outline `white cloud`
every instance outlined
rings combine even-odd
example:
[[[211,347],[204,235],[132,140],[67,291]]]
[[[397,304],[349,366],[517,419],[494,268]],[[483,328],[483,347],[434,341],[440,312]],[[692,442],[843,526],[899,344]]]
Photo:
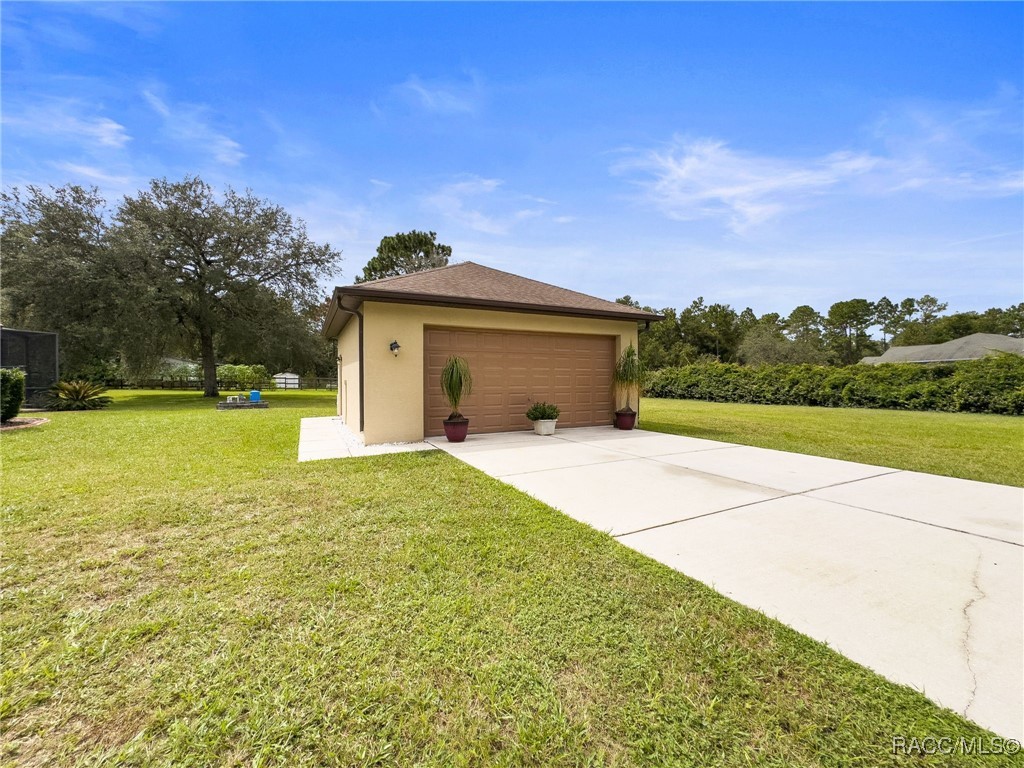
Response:
[[[678,137],[667,147],[651,150],[618,163],[612,169],[614,173],[642,175],[638,182],[649,199],[669,218],[685,221],[706,218],[724,218],[734,231],[742,231],[780,215],[803,203],[808,197],[825,191],[850,177],[868,172],[880,162],[870,155],[838,152],[819,159],[805,160],[755,155],[734,150],[723,141],[712,139],[685,140]]]
[[[82,4],[68,4],[68,9],[72,11],[79,10],[92,16],[129,29],[142,36],[151,36],[160,31],[166,18],[169,14],[169,10],[164,6],[154,3],[132,3],[131,2],[106,2]]]
[[[23,134],[33,136],[44,135],[74,140],[87,148],[123,148],[131,139],[125,126],[107,117],[87,115],[85,106],[76,100],[65,99],[53,101],[47,104],[31,106],[17,114],[3,114],[2,123]]]
[[[639,151],[631,150],[610,168],[613,174],[630,178],[643,192],[643,198],[668,217],[677,220],[720,219],[737,234],[809,205],[815,198],[825,194],[878,197],[914,193],[954,199],[1014,196],[1024,190],[1020,151],[1020,100],[1015,91],[1003,91],[988,104],[963,107],[913,105],[895,109],[874,123],[870,132],[875,146],[869,149],[841,149],[824,156],[808,158],[765,155],[736,149],[720,138],[684,139],[677,136],[666,145]]]
[[[484,207],[495,207],[494,197],[503,184],[502,180],[470,176],[461,180],[444,185],[436,192],[426,197],[425,203],[446,217],[474,231],[495,235],[506,235],[517,223],[543,215],[544,209],[533,207],[519,207],[519,203],[526,201],[536,203],[538,198],[514,194],[500,195],[497,204],[512,209],[498,213],[484,213]]]
[[[174,140],[185,145],[190,149],[197,149],[209,154],[219,163],[232,166],[237,165],[247,156],[239,143],[212,127],[208,118],[209,110],[206,106],[181,103],[171,105],[151,89],[145,89],[142,95],[149,105],[163,120],[168,133]]]
[[[476,112],[483,96],[483,84],[481,78],[475,73],[470,73],[469,81],[425,81],[413,74],[404,82],[394,88],[395,92],[407,101],[429,112],[440,114],[463,114]]]
[[[130,186],[132,181],[128,176],[114,175],[92,166],[67,162],[54,163],[53,167],[75,177],[82,178],[103,188],[125,188]]]
[[[884,191],[919,191],[946,197],[1001,197],[1019,193],[1024,187],[1024,172],[1021,168],[1020,144],[1021,140],[1020,101],[1015,92],[1002,91],[997,97],[983,105],[956,108],[945,105],[911,105],[887,112],[871,126],[871,134],[884,147],[888,160],[884,173],[879,175],[876,185]]]

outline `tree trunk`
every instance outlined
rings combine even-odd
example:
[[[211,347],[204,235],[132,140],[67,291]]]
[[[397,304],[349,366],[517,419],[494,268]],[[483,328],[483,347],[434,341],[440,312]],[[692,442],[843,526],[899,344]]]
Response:
[[[216,360],[214,350],[213,336],[212,332],[204,330],[200,333],[201,351],[204,385],[204,397],[219,397],[217,383]]]

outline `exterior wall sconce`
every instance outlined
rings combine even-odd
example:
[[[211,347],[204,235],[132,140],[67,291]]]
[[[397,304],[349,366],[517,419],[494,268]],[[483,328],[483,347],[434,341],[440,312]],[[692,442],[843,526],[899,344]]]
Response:
[[[400,349],[400,344],[396,341],[398,340],[394,340],[390,343],[389,348],[393,355],[397,357]]]

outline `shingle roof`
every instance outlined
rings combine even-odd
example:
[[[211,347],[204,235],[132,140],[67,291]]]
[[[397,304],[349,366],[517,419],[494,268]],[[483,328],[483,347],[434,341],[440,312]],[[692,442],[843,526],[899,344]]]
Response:
[[[470,262],[463,262],[444,267],[342,287],[336,288],[333,301],[338,302],[348,297],[352,300],[377,300],[485,308],[505,310],[646,321],[662,320],[659,315]]]
[[[965,337],[938,344],[927,345],[897,346],[891,347],[879,357],[865,358],[862,362],[873,364],[900,362],[914,362],[918,363],[937,362],[949,362],[978,359],[994,352],[1009,352],[1024,355],[1024,339],[1020,339],[996,334],[977,333]]]

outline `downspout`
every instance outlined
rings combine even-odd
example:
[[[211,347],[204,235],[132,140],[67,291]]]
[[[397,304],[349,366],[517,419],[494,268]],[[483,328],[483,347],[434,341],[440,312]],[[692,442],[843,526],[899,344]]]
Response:
[[[364,396],[364,349],[363,316],[360,311],[343,307],[340,300],[338,302],[338,309],[355,316],[358,321],[358,352],[359,380],[358,384],[360,413],[359,428],[360,433],[364,432],[365,419]]]
[[[648,320],[644,322],[643,328],[638,327],[638,347],[637,352],[639,356],[639,336],[650,329],[650,321]],[[642,392],[642,385],[641,388],[638,392],[638,400],[636,422],[640,425],[640,416]]]

